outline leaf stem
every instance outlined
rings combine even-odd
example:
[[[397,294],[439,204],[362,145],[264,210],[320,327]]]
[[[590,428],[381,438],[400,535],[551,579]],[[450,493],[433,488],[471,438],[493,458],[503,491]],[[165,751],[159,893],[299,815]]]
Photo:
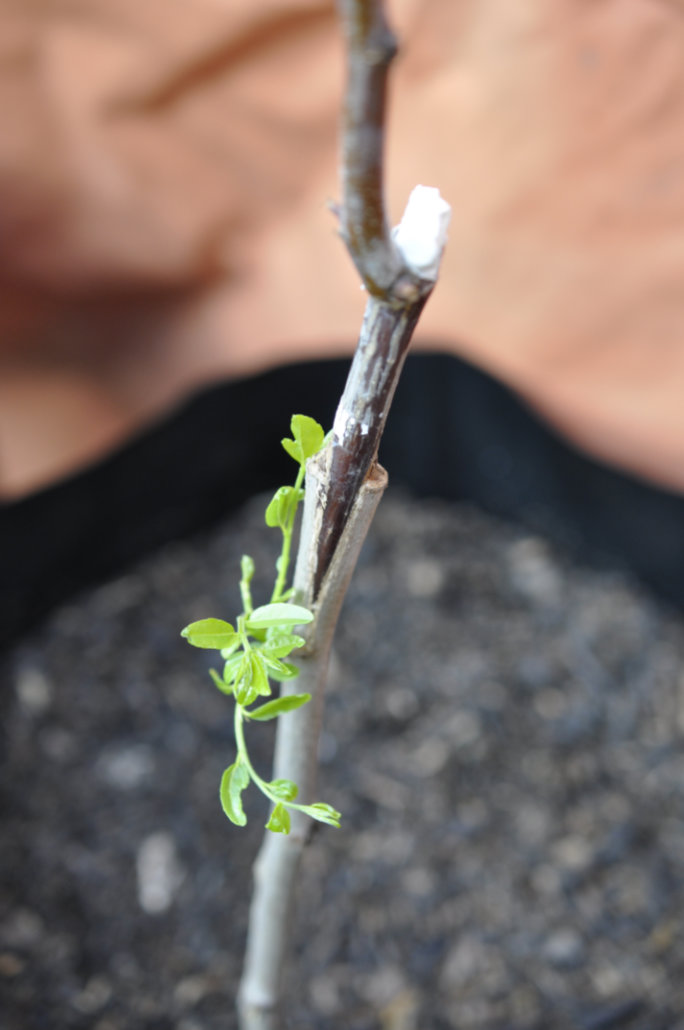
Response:
[[[245,621],[247,617],[247,613],[244,613],[238,616],[236,626],[236,630],[239,636],[241,646],[245,654],[249,654],[251,650],[251,644],[249,639],[249,635],[245,627]]]
[[[276,796],[270,789],[268,783],[261,778],[253,767],[246,744],[244,732],[244,715],[248,714],[242,706],[237,703],[235,705],[234,730],[238,753],[253,782],[274,804],[284,800]]]
[[[270,603],[274,603],[284,599],[287,577],[290,561],[292,539],[296,514],[299,502],[299,495],[304,478],[305,470],[305,464],[301,464],[299,469],[289,504],[286,524],[282,528],[283,539],[281,553],[277,563],[277,576]]]
[[[238,754],[251,779],[262,793],[274,804],[280,804],[289,809],[311,814],[309,810],[311,806],[297,803],[288,800],[276,794],[271,788],[270,784],[266,781],[256,772],[249,756],[244,733],[244,716],[249,717],[249,712],[236,702],[234,720],[234,731]]]
[[[261,778],[253,767],[246,744],[244,732],[244,715],[248,714],[242,706],[236,703],[235,708],[234,727],[238,753],[252,780],[257,786],[269,799],[275,803],[282,801],[282,798],[278,798],[271,790],[268,783]]]
[[[253,604],[251,592],[251,576],[248,572],[246,565],[246,557],[242,558],[242,573],[239,586],[241,598],[245,616],[249,616],[253,610]],[[250,571],[253,573],[253,563]]]

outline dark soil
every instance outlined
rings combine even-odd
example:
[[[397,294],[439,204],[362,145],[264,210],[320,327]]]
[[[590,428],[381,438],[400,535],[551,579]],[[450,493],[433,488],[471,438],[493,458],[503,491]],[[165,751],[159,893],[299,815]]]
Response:
[[[291,1028],[324,1030],[684,1030],[684,639],[681,619],[621,575],[578,568],[542,541],[469,509],[390,496],[383,503],[352,586],[338,634],[322,741],[320,797],[343,811],[343,829],[318,828],[306,853],[288,989]],[[262,525],[260,500],[209,536],[170,546],[132,571],[64,606],[8,656],[2,668],[2,833],[0,905],[0,1027],[13,1030],[231,1030],[250,888],[250,868],[267,811],[256,791],[247,796],[249,826],[243,831],[226,822],[216,797],[221,772],[232,760],[230,705],[204,674],[213,656],[187,647],[178,630],[196,617],[235,615],[240,553],[252,553],[265,584],[277,541]],[[249,739],[259,767],[268,770],[272,728],[253,726]]]

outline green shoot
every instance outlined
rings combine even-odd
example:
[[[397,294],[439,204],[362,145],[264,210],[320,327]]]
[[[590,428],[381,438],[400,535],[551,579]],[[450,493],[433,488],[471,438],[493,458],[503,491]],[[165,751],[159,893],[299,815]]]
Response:
[[[258,700],[272,696],[271,680],[278,682],[293,679],[298,675],[297,665],[283,661],[306,642],[294,629],[312,621],[314,616],[308,609],[291,603],[292,590],[287,583],[297,510],[304,496],[303,484],[307,460],[319,451],[324,442],[324,431],[319,424],[307,416],[295,415],[291,421],[292,438],[282,439],[282,447],[300,465],[294,485],[279,488],[265,511],[266,524],[281,531],[281,551],[276,563],[276,579],[269,604],[254,608],[250,586],[254,575],[254,561],[248,556],[243,556],[241,563],[240,593],[243,611],[238,615],[235,626],[220,619],[210,618],[191,623],[181,633],[194,647],[218,650],[224,662],[222,673],[210,669],[210,677],[219,691],[234,698],[234,731],[237,753],[235,761],[224,771],[220,786],[220,799],[225,814],[235,825],[244,826],[247,820],[242,801],[243,792],[252,782],[274,805],[265,828],[286,835],[290,829],[290,810],[300,811],[314,819],[339,828],[340,813],[323,802],[307,805],[297,804],[298,786],[286,778],[267,782],[253,768],[245,738],[245,720],[259,722],[271,720],[308,702],[311,695],[304,693],[277,697],[253,707]]]

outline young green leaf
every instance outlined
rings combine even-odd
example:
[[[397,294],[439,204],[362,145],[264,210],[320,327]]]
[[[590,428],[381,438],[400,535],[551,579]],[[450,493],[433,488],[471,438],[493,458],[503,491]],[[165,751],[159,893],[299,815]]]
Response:
[[[252,670],[252,685],[259,696],[271,696],[271,689],[268,680],[268,675],[264,658],[258,651],[252,650],[250,654],[250,659]]]
[[[227,659],[236,652],[241,645],[240,637],[236,633],[236,636],[232,644],[229,646],[221,649],[221,654],[222,658]]]
[[[290,830],[290,814],[282,803],[277,803],[265,827],[273,832],[289,834]]]
[[[286,779],[277,779],[268,784],[272,792],[278,797],[285,801],[294,801],[298,794],[298,788],[297,784],[290,780]]]
[[[253,559],[248,555],[243,555],[241,559],[241,577],[239,585],[242,603],[244,612],[249,613],[253,607],[251,592],[251,583],[255,570],[255,565]]]
[[[268,676],[278,682],[284,682],[296,678],[299,674],[299,668],[295,665],[291,663],[285,663],[279,660],[273,659],[268,656],[264,656],[264,660],[268,669]]]
[[[224,694],[231,695],[233,692],[230,682],[225,682],[212,667],[209,670],[209,674],[216,687]]]
[[[248,555],[243,555],[241,558],[241,579],[248,584],[250,584],[255,572],[255,564],[252,558]]]
[[[266,524],[270,527],[279,527],[283,529],[287,527],[290,515],[304,495],[304,491],[290,486],[283,486],[278,489],[266,510],[265,517]]]
[[[322,447],[325,434],[320,424],[310,417],[302,415],[293,415],[291,421],[291,431],[294,439],[284,438],[281,442],[283,447],[290,456],[301,465],[305,464],[308,458],[317,453]]]
[[[223,672],[223,679],[226,684],[233,684],[236,679],[242,674],[242,666],[246,659],[244,652],[240,651],[230,656],[225,662]]]
[[[306,642],[301,636],[292,633],[279,627],[275,627],[268,630],[265,642],[262,646],[262,652],[272,658],[279,659],[287,657],[294,650],[303,647]]]
[[[222,776],[220,787],[220,798],[223,809],[227,817],[235,824],[243,827],[247,821],[243,808],[241,794],[244,789],[248,786],[250,779],[248,771],[239,759],[225,770]]]
[[[297,709],[306,703],[311,699],[311,695],[307,693],[296,694],[280,697],[268,702],[256,709],[244,713],[251,719],[262,721],[266,721],[274,718],[281,714]]]
[[[191,623],[181,631],[181,636],[187,639],[189,643],[196,647],[219,650],[231,647],[238,637],[232,625],[220,619],[210,618]]]
[[[260,649],[261,651],[268,659],[277,660],[288,656],[296,645],[292,643],[292,638],[288,636],[287,638],[276,644],[270,644],[268,637]]]
[[[266,508],[265,515],[265,521],[267,526],[274,528],[279,526],[282,527],[284,520],[284,510],[287,506],[287,499],[290,488],[286,487],[280,487],[276,492]]]
[[[252,683],[253,675],[253,668],[251,660],[251,654],[243,654],[241,656],[241,660],[234,683],[234,692],[237,703],[242,706],[247,706],[253,703],[259,695],[259,689]]]
[[[264,605],[254,610],[246,621],[247,630],[266,629],[273,626],[290,626],[308,623],[313,620],[313,614],[306,608],[288,603],[278,602]]]
[[[302,810],[311,817],[319,821],[340,829],[340,824],[341,814],[328,804],[321,802],[302,807]]]

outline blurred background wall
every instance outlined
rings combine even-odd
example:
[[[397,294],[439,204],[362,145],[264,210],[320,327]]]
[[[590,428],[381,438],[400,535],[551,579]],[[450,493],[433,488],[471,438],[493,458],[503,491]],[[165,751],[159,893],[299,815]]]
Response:
[[[364,301],[326,204],[337,197],[336,133],[343,60],[331,1],[313,0],[0,0],[0,495],[7,501],[28,495],[98,460],[203,385],[304,359],[351,353]],[[391,0],[387,7],[403,44],[393,77],[388,164],[390,208],[396,221],[414,184],[438,185],[455,211],[441,280],[421,323],[417,345],[458,354],[502,379],[584,452],[644,480],[680,492],[684,486],[684,132],[684,6],[677,0],[527,0],[509,5],[490,0]]]

